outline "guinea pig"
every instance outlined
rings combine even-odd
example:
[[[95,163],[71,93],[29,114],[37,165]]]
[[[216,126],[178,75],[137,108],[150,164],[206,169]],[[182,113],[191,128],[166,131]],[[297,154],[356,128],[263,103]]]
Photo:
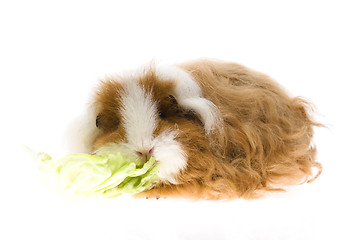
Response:
[[[215,199],[254,198],[259,197],[270,191],[281,190],[284,186],[313,181],[321,172],[323,166],[315,160],[316,149],[313,143],[314,127],[322,125],[312,119],[312,106],[302,98],[292,97],[280,86],[268,76],[234,63],[211,60],[199,60],[177,65],[158,65],[154,63],[136,72],[109,77],[101,80],[92,98],[88,113],[81,125],[82,134],[77,137],[83,147],[77,151],[94,152],[102,148],[109,147],[128,152],[146,161],[152,156],[158,160],[160,181],[147,191],[138,194],[139,197],[183,197],[195,199]]]

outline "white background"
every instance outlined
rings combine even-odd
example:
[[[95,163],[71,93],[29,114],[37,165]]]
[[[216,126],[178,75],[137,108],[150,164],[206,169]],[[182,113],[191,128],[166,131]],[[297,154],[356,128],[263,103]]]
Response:
[[[360,116],[361,10],[356,1],[183,1],[0,1],[0,113],[1,155],[0,178],[0,239],[208,239],[360,239],[360,147]],[[319,151],[318,159],[324,166],[324,172],[316,182],[292,188],[290,192],[255,201],[238,200],[226,202],[171,200],[137,200],[125,198],[80,202],[65,200],[50,192],[42,182],[34,162],[21,152],[20,144],[26,144],[36,151],[44,151],[54,154],[61,154],[61,138],[66,124],[81,111],[98,78],[142,65],[154,59],[160,62],[180,62],[201,57],[206,57],[238,62],[269,75],[281,83],[291,94],[304,96],[315,104],[318,113],[317,118],[327,125],[328,129],[317,129],[315,140]]]

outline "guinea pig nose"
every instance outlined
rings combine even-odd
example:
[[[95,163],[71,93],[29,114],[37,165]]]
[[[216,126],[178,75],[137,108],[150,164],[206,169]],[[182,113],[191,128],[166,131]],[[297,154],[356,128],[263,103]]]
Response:
[[[148,159],[152,156],[154,151],[154,147],[152,147],[148,149],[138,150],[137,149],[136,154],[140,157],[146,157]]]

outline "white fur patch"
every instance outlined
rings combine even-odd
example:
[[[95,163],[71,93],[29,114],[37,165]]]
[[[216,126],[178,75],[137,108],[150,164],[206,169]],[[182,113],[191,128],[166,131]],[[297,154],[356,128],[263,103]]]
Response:
[[[197,82],[193,79],[191,75],[184,70],[178,67],[174,66],[157,66],[156,73],[160,80],[167,81],[175,81],[176,85],[175,90],[175,97],[179,105],[184,108],[193,111],[199,115],[204,125],[205,130],[207,134],[211,133],[215,128],[222,126],[220,123],[221,119],[219,110],[212,102],[202,96],[202,92]]]
[[[121,115],[124,121],[124,126],[128,143],[135,146],[136,149],[148,149],[152,148],[153,134],[155,128],[157,123],[156,116],[157,118],[157,107],[150,94],[147,93],[138,85],[136,81],[129,81],[124,84],[125,90],[121,95],[123,106],[121,110]]]
[[[159,174],[160,178],[166,180],[171,183],[177,184],[176,177],[181,170],[185,169],[187,162],[187,157],[182,149],[180,144],[175,140],[176,134],[175,132],[165,131],[157,137],[154,141],[155,145],[154,146],[154,156],[159,162]]]
[[[63,149],[65,153],[90,153],[92,150],[92,144],[97,135],[101,132],[95,125],[96,117],[96,106],[92,105],[87,108],[85,112],[71,122],[67,127],[64,133],[63,140]]]

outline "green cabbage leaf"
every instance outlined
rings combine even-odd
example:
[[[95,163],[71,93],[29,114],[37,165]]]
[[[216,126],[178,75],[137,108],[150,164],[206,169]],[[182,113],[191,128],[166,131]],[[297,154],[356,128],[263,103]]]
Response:
[[[71,154],[58,158],[51,158],[47,153],[40,153],[36,155],[36,160],[41,171],[48,185],[56,191],[60,191],[67,194],[89,196],[96,196],[113,197],[118,196],[124,193],[131,194],[135,194],[146,190],[152,187],[159,179],[158,175],[157,161],[152,157],[141,165],[139,159],[130,159],[118,152],[113,153],[105,152],[94,155],[81,153]]]

